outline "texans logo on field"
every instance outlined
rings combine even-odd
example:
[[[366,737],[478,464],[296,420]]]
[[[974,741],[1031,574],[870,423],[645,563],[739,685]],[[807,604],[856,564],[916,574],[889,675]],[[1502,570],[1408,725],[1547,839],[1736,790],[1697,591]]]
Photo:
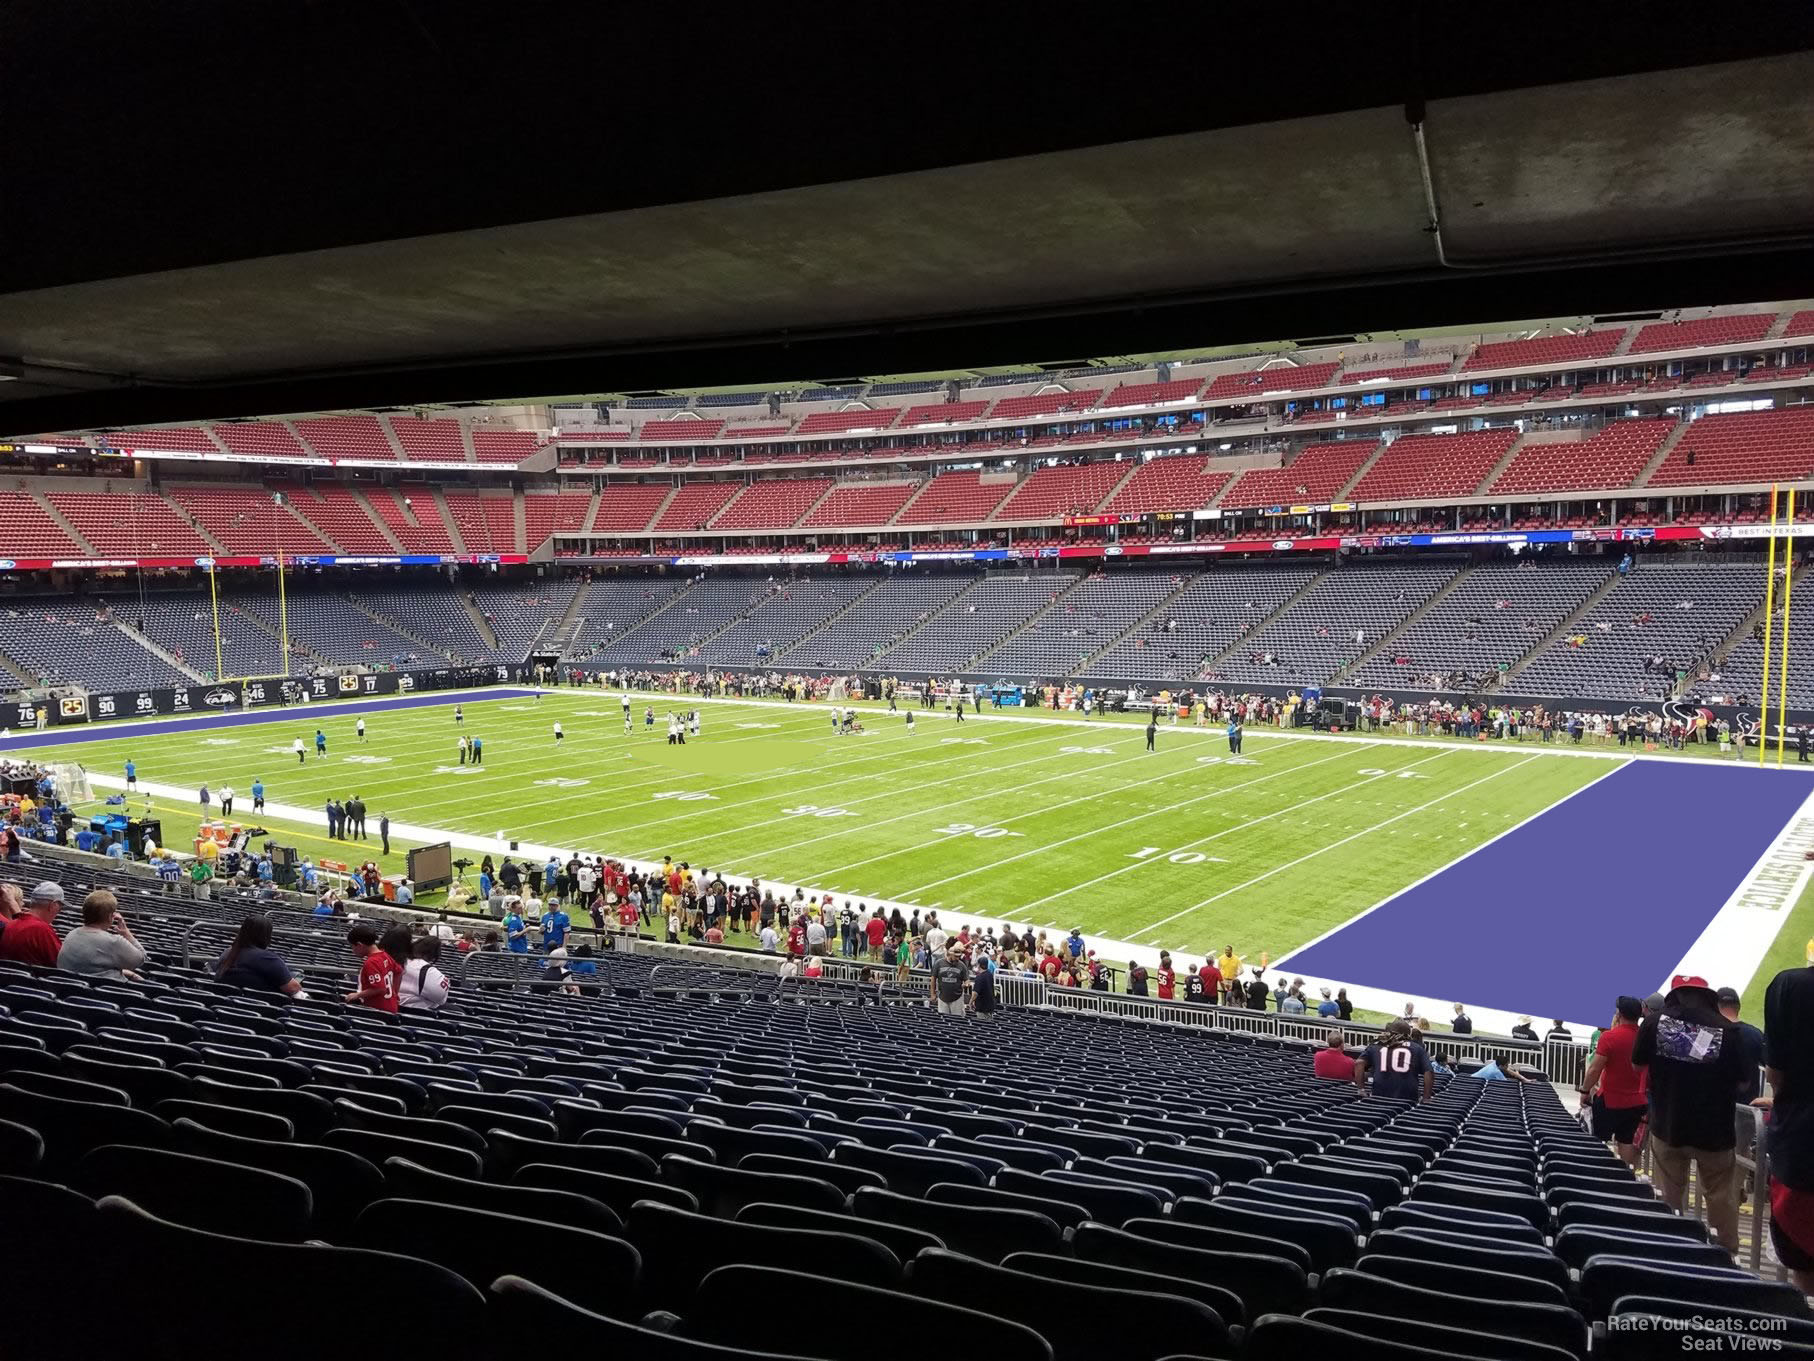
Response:
[[[237,696],[233,690],[225,688],[217,688],[207,692],[204,696],[204,703],[210,706],[230,706],[237,702]]]

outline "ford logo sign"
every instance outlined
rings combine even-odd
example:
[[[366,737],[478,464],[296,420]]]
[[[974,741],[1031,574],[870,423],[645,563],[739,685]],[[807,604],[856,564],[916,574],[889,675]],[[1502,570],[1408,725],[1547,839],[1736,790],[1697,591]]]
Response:
[[[1273,542],[1272,547],[1274,551],[1290,551],[1294,545],[1294,541],[1286,539],[1280,539]]]
[[[199,557],[194,560],[194,565],[199,568],[210,569],[215,566],[215,560],[210,557]]]
[[[0,570],[11,570],[16,567],[16,563],[12,560],[0,559]]]

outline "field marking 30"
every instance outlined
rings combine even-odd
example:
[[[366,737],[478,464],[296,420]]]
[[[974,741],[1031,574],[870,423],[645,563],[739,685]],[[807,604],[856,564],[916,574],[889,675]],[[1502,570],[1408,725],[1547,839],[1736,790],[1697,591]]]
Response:
[[[825,840],[849,835],[858,830],[866,833],[874,829],[913,818],[941,814],[947,809],[982,799],[999,799],[1002,795],[999,789],[992,789],[969,796],[944,802],[936,810],[916,809],[891,817],[865,823],[862,828],[828,833],[775,847],[765,847],[737,859],[774,856]],[[1095,790],[1088,794],[1045,806],[1035,812],[1047,813],[1077,803],[1138,788],[1183,774],[1195,773],[1192,766],[1185,767],[1120,786],[1113,790]],[[898,847],[882,854],[814,874],[819,878],[861,865],[922,849],[922,847]],[[1078,773],[1074,768],[1019,785],[1017,792],[1057,780],[1075,779]],[[1142,751],[1117,761],[1092,767],[1094,773],[1145,760],[1147,755]],[[748,824],[743,827],[712,834],[712,837],[736,834],[771,824],[782,819],[772,819],[767,822]],[[930,788],[971,778],[968,773],[919,788]],[[1014,822],[1033,813],[1024,813],[999,821]],[[888,791],[884,795],[869,796],[875,798],[897,795],[899,791]],[[1003,770],[1015,768],[1011,765],[997,768]],[[1137,739],[1130,738],[1126,745]]]
[[[706,841],[792,820],[785,818],[771,818],[718,832],[707,833],[699,839]],[[976,753],[964,753],[917,764],[911,770],[918,771],[975,760]],[[659,825],[698,815],[693,813],[620,825],[615,829],[618,833]],[[974,768],[946,778],[917,784],[914,792],[975,778]],[[901,797],[900,789],[889,789],[860,798],[843,800],[841,805],[849,807],[879,799]],[[845,777],[849,780],[883,778],[901,775],[902,769],[897,766]],[[1059,758],[1057,753],[1047,752],[1041,755],[995,768],[1001,770],[1009,770]],[[772,793],[726,804],[712,811],[718,812],[773,800],[777,795]],[[831,765],[814,768],[821,771],[837,768]],[[1023,742],[1014,746],[1026,747],[1034,744]],[[760,778],[772,779],[773,775]]]

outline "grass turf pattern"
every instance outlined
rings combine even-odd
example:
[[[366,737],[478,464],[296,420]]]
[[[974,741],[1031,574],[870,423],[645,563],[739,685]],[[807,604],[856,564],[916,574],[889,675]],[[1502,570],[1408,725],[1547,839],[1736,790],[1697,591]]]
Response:
[[[1469,751],[1364,740],[1306,741],[1256,727],[1234,761],[1220,732],[1162,726],[1150,754],[1138,722],[1050,725],[984,715],[959,725],[947,710],[918,711],[911,735],[901,714],[863,708],[864,735],[833,735],[828,705],[701,704],[702,737],[670,747],[664,720],[689,702],[636,696],[628,736],[615,693],[563,691],[537,699],[466,702],[463,728],[448,705],[366,715],[368,741],[354,741],[355,715],[319,705],[254,726],[100,740],[39,753],[116,776],[131,757],[141,780],[189,788],[235,786],[237,820],[249,817],[253,778],[263,777],[269,800],[317,810],[332,796],[364,798],[374,839],[363,845],[327,841],[324,815],[301,827],[266,821],[314,854],[359,860],[375,850],[377,814],[451,831],[646,859],[670,853],[701,868],[819,887],[849,898],[897,900],[1201,954],[1231,943],[1242,956],[1284,955],[1607,773],[1605,760],[1543,759],[1533,746]],[[171,842],[200,810],[157,800]],[[484,765],[461,767],[456,748],[461,731],[484,738]],[[328,757],[312,755],[317,725],[329,735]],[[310,752],[300,767],[288,747],[299,736]],[[402,868],[402,844],[396,841],[386,869]]]

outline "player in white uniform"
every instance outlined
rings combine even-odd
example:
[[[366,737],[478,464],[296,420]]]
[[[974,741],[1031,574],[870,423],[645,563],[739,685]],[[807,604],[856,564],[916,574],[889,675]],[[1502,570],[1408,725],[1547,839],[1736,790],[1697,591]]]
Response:
[[[362,716],[356,723],[356,735],[358,742],[365,743],[366,739],[366,723]]]
[[[554,741],[558,744],[562,742],[564,735],[562,725],[558,720],[553,725],[553,733]]]

